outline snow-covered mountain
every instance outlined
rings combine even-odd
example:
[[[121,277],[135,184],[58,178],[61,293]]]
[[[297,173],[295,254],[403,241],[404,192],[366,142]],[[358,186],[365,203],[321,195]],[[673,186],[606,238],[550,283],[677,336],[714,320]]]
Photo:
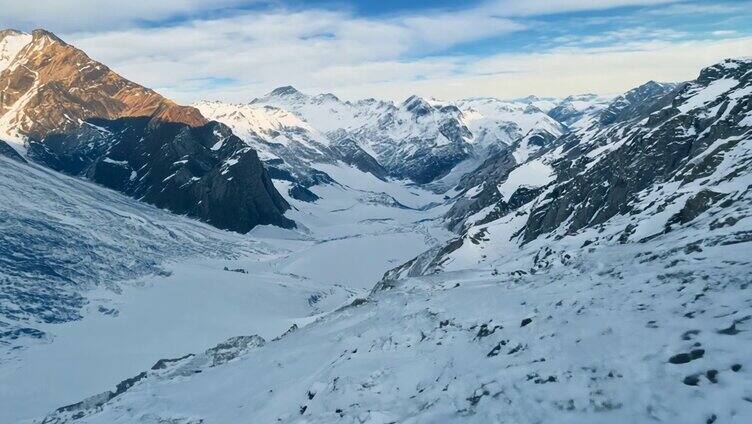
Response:
[[[560,238],[596,228],[602,230],[614,220],[620,222],[613,230],[621,233],[619,240],[638,242],[681,227],[717,204],[744,196],[749,187],[747,163],[750,159],[746,143],[752,134],[749,118],[752,95],[752,60],[728,60],[703,70],[695,81],[677,85],[660,85],[650,82],[616,98],[591,124],[562,136],[538,155],[520,165],[498,166],[503,157],[491,159],[466,180],[464,200],[456,203],[447,217],[465,234],[427,262],[421,261],[422,273],[451,264],[455,256],[466,266],[468,260],[494,261],[493,257],[479,251],[476,245],[497,244],[523,245],[541,237]]]
[[[568,132],[523,155],[519,138],[464,177],[445,205],[425,204],[379,202],[380,214],[390,210],[391,218],[361,220],[358,225],[390,222],[396,214],[420,211],[428,220],[399,223],[407,233],[417,224],[429,234],[448,222],[460,235],[449,242],[438,242],[423,253],[386,273],[371,291],[272,338],[245,334],[157,361],[126,377],[111,389],[54,410],[36,422],[135,422],[218,423],[248,421],[294,423],[433,422],[514,423],[750,422],[752,415],[749,351],[752,260],[747,252],[752,228],[752,60],[735,59],[703,69],[696,80],[677,85],[645,84],[578,118]],[[381,189],[407,203],[415,193],[341,164],[322,166],[337,181],[349,181],[355,189]],[[362,217],[375,197],[368,200],[334,213]],[[328,215],[311,203],[307,222],[313,227]],[[322,185],[312,188],[326,200],[337,185]],[[413,106],[424,109],[445,107],[424,100]],[[458,214],[462,199],[479,202]],[[306,214],[303,202],[296,213]]]
[[[102,64],[91,59],[82,51],[66,43],[53,34],[43,30],[36,30],[31,34],[6,29],[0,35],[0,82],[3,91],[0,101],[0,133],[18,137],[42,138],[53,132],[65,132],[77,128],[81,121],[91,118],[114,119],[126,117],[151,117],[157,120],[199,125],[207,122],[194,108],[178,105],[155,92],[123,78]]]
[[[327,183],[332,181],[330,177],[316,168],[314,164],[335,164],[339,161],[352,165],[379,178],[386,178],[387,172],[373,157],[354,142],[346,138],[334,140],[314,127],[292,112],[272,106],[259,106],[252,104],[231,104],[215,102],[199,102],[194,105],[203,115],[227,125],[250,146],[257,150],[274,178],[292,181],[300,193],[305,193],[308,187],[321,183]]]
[[[580,121],[587,121],[589,117],[596,115],[611,102],[611,98],[592,94],[582,94],[578,95],[569,96],[557,102],[555,106],[547,111],[548,115],[564,125],[568,127],[578,127],[584,125]]]
[[[295,174],[304,175],[312,163],[321,162],[343,161],[380,177],[389,176],[424,184],[443,177],[464,160],[481,157],[488,151],[503,149],[524,137],[531,141],[531,146],[560,136],[564,130],[563,126],[529,101],[503,101],[491,98],[468,99],[456,102],[446,102],[413,96],[398,104],[370,99],[353,102],[340,100],[332,94],[306,95],[291,87],[281,87],[248,104],[234,105],[215,102],[200,102],[194,105],[206,116],[226,124],[258,150],[268,152],[267,158],[281,159]]]

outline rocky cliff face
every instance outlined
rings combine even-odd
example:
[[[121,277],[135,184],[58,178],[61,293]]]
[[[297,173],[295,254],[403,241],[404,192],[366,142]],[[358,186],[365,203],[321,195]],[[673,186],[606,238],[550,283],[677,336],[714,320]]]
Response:
[[[289,207],[274,187],[255,151],[237,137],[225,125],[207,121],[196,108],[179,105],[151,90],[127,80],[49,32],[38,30],[31,35],[9,30],[0,34],[0,133],[25,143],[29,158],[62,172],[84,176],[96,182],[162,208],[197,218],[223,229],[246,232],[258,224],[272,224],[287,227],[295,225],[282,215]]]
[[[622,111],[627,113],[606,114],[601,117],[602,126],[585,131],[573,133],[570,137],[562,140],[563,158],[556,163],[557,183],[533,211],[525,228],[524,239],[528,241],[557,228],[566,222],[567,231],[576,231],[582,227],[602,224],[617,214],[625,214],[642,208],[638,194],[657,185],[675,182],[683,184],[729,170],[717,169],[725,154],[750,136],[749,114],[752,109],[752,62],[743,60],[730,60],[703,70],[697,80],[680,86],[675,92],[671,86],[663,86],[653,95],[648,95]],[[702,184],[711,186],[721,182],[708,179]],[[654,84],[637,88],[653,92]],[[605,112],[617,109],[612,104]],[[733,178],[735,174],[730,173],[724,178]],[[661,96],[668,89],[669,95]]]
[[[98,183],[173,212],[199,218],[217,227],[243,233],[260,224],[270,224],[286,227],[295,225],[282,214],[290,207],[275,189],[256,153],[222,124],[215,122],[196,127],[181,123],[167,122],[155,123],[150,117],[111,120],[92,120],[67,133],[53,134],[29,144],[28,157],[54,169],[77,175],[82,175]]]
[[[6,142],[0,139],[0,156],[4,156],[12,159],[20,161],[25,162],[22,156],[10,145]]]
[[[114,119],[125,117],[149,117],[160,121],[185,123],[191,125],[204,125],[207,121],[195,108],[180,106],[153,91],[123,78],[105,66],[91,59],[82,51],[64,42],[51,33],[37,29],[31,36],[10,32],[2,39],[21,38],[29,42],[23,45],[0,73],[0,85],[2,93],[0,100],[0,126],[27,137],[38,139],[52,132],[64,132],[76,128],[80,121],[91,118]]]

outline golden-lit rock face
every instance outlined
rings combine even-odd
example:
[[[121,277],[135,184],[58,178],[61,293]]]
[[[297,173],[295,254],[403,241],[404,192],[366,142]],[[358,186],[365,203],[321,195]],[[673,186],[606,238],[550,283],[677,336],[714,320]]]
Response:
[[[102,64],[91,59],[83,52],[59,39],[53,34],[43,30],[35,30],[32,35],[31,41],[22,48],[6,68],[0,71],[0,126],[31,138],[40,138],[52,133],[65,132],[74,128],[83,120],[94,118],[114,119],[126,117],[150,117],[156,120],[185,123],[194,126],[203,125],[208,121],[193,107],[181,106],[153,91],[125,79]],[[18,34],[12,31],[1,31],[0,39]]]

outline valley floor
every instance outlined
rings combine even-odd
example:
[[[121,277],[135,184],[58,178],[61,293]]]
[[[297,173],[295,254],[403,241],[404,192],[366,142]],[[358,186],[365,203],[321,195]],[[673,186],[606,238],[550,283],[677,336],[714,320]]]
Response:
[[[387,183],[352,169],[331,167],[326,171],[347,176],[350,186],[331,185],[314,188],[321,199],[313,205],[288,199],[296,209],[288,214],[300,224],[298,230],[282,230],[275,227],[259,227],[246,237],[223,232],[190,220],[178,219],[179,231],[205,233],[213,241],[202,246],[185,245],[185,251],[170,252],[162,246],[161,256],[151,258],[157,265],[136,279],[126,279],[127,270],[103,283],[104,274],[93,272],[91,288],[81,290],[85,298],[80,320],[34,324],[35,329],[46,333],[41,339],[21,338],[0,345],[0,405],[13,405],[0,408],[0,423],[11,423],[33,418],[97,393],[153,365],[157,360],[201,351],[231,337],[256,334],[270,341],[294,325],[303,326],[321,315],[367,295],[385,272],[449,237],[449,233],[432,220],[446,210],[440,196],[396,182]],[[159,222],[159,227],[170,227],[167,214],[82,181],[63,176],[41,168],[8,162],[2,182],[14,181],[16,186],[0,184],[0,188],[10,192],[22,185],[36,186],[23,204],[8,204],[0,212],[13,218],[24,213],[62,211],[57,224],[63,226],[80,215],[94,215],[88,208],[96,210],[116,199],[117,215],[136,214]],[[117,239],[119,230],[108,215],[78,233],[99,232]],[[125,250],[115,253],[128,264],[149,251]],[[21,242],[8,231],[3,233],[8,249]],[[12,272],[6,263],[0,272],[14,282]],[[68,199],[50,194],[64,189]],[[56,232],[56,219],[44,217]],[[85,206],[80,210],[64,210],[73,204]],[[87,270],[92,264],[79,264]],[[31,278],[44,278],[35,273]]]

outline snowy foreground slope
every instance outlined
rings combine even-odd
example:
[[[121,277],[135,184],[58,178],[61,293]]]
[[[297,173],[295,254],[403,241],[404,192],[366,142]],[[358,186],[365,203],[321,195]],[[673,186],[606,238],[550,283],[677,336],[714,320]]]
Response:
[[[288,213],[300,226],[294,231],[262,226],[245,236],[219,230],[194,220],[176,216],[98,186],[36,166],[0,157],[0,227],[0,323],[0,423],[13,423],[40,416],[60,406],[76,402],[147,368],[159,359],[205,349],[235,335],[256,334],[268,340],[366,294],[385,272],[430,246],[445,241],[449,233],[429,218],[445,213],[447,206],[437,206],[426,212],[422,207],[438,204],[442,197],[419,189],[382,181],[349,167],[330,166],[327,171],[350,184],[322,186],[314,189],[322,198],[315,205],[288,199],[295,210]]]
[[[707,240],[708,226],[721,216],[706,215],[685,231],[661,235],[645,243],[604,243],[596,247],[581,245],[597,231],[587,232],[559,244],[533,243],[489,269],[466,270],[383,283],[364,301],[357,301],[283,337],[265,342],[237,339],[215,349],[193,351],[194,355],[156,365],[122,387],[124,391],[105,403],[101,397],[55,412],[45,422],[64,422],[121,423],[132,422],[221,423],[250,421],[303,423],[358,422],[596,423],[607,422],[748,422],[752,417],[750,306],[749,276],[752,271],[748,254],[737,241],[752,229],[748,204],[736,212],[746,216],[734,226],[719,229]]]

